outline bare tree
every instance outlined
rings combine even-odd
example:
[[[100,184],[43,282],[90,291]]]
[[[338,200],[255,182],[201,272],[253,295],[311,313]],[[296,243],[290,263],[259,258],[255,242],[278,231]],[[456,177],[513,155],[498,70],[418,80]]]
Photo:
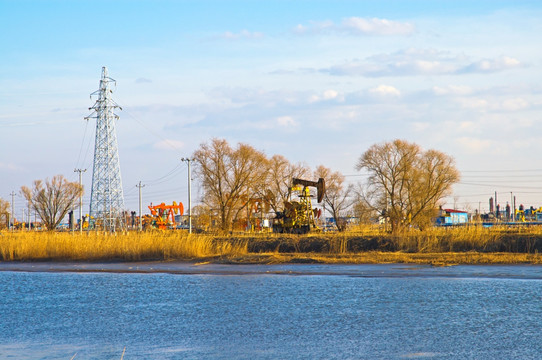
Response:
[[[21,192],[41,219],[44,226],[50,231],[55,230],[58,225],[67,213],[74,208],[79,198],[83,192],[82,186],[76,182],[70,182],[61,175],[55,175],[50,182],[47,178],[45,181],[39,180],[34,181],[32,189],[25,186],[21,187]]]
[[[324,201],[326,205],[328,205],[336,224],[338,230],[343,232],[346,228],[346,223],[345,219],[347,212],[351,205],[352,185],[345,184],[345,177],[339,172],[334,172],[330,169],[320,165],[316,170],[314,175],[318,178],[324,178],[326,186]]]
[[[450,193],[453,185],[459,181],[460,175],[455,166],[453,158],[436,150],[423,151],[417,144],[407,142],[403,140],[394,140],[396,141],[372,145],[360,158],[356,166],[356,170],[366,170],[368,174],[368,181],[365,193],[367,202],[376,210],[385,212],[391,224],[392,232],[398,232],[409,226],[415,226],[422,229],[430,224],[438,208],[439,202]]]
[[[0,198],[0,229],[5,229],[3,228],[9,227],[9,223],[10,213],[9,214],[10,203],[7,201]]]
[[[199,204],[192,208],[193,224],[196,229],[203,230],[207,230],[210,228],[212,220],[212,213],[208,206],[203,204]]]
[[[273,211],[276,212],[281,211],[284,205],[284,202],[288,200],[293,178],[306,178],[310,174],[310,170],[308,166],[302,163],[294,164],[290,163],[283,155],[274,155],[269,161],[269,168],[268,179],[266,183],[265,193],[262,194],[266,199]]]
[[[364,194],[364,190],[360,183],[354,186],[353,194],[352,212],[355,217],[359,219],[360,224],[368,224],[377,222],[381,217],[381,212],[374,209],[366,200]]]
[[[204,203],[212,210],[214,209],[218,212],[221,231],[227,231],[232,223],[248,204],[250,199],[256,196],[267,176],[267,159],[263,153],[246,144],[240,143],[234,150],[224,139],[214,139],[209,143],[202,143],[193,156],[197,165],[196,172],[202,183]]]

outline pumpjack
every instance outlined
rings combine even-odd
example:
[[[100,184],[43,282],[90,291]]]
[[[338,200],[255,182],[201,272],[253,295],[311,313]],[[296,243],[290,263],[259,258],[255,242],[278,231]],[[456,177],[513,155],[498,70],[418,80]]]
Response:
[[[316,226],[315,220],[321,216],[321,210],[316,208],[312,208],[311,196],[309,187],[315,187],[317,191],[317,202],[321,203],[325,194],[325,182],[323,178],[319,178],[318,182],[294,178],[292,180],[292,187],[289,188],[289,193],[288,200],[284,202],[284,211],[276,213],[273,223],[273,232],[278,233],[284,233],[305,234],[311,231],[317,231],[321,230]],[[298,192],[298,201],[290,201],[292,192]]]
[[[162,230],[169,229],[173,229],[176,227],[175,216],[177,214],[183,215],[184,209],[183,205],[180,201],[178,204],[174,201],[172,205],[167,205],[164,203],[157,205],[152,205],[152,202],[148,207],[151,213],[151,216],[148,216],[145,221],[147,226],[153,228],[157,228]]]

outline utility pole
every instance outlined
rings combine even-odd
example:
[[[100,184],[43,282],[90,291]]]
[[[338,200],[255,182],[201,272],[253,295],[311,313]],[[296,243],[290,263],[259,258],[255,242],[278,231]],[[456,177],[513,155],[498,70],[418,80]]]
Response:
[[[82,215],[83,199],[83,193],[82,191],[80,196],[79,211],[79,227],[80,233],[82,233],[83,225]],[[75,169],[74,172],[78,172],[79,174],[79,184],[82,188],[82,173],[86,171],[86,169]]]
[[[191,211],[191,163],[192,159],[188,158],[181,158],[181,161],[186,161],[188,165],[188,210],[189,216],[188,214],[189,220],[189,234],[193,233],[192,232]]]
[[[31,203],[32,202],[28,201],[28,229],[30,232],[31,228]]]
[[[516,212],[516,195],[514,195],[514,221],[517,221]]]
[[[512,191],[510,191],[510,206],[512,209],[510,211],[510,220],[514,221],[514,212],[515,208],[514,201],[514,197],[512,195]]]
[[[499,211],[500,207],[498,206],[497,197],[497,193],[495,190],[495,219],[499,220]]]
[[[11,224],[11,229],[13,232],[14,228],[14,196],[16,195],[14,191],[13,190],[11,194],[10,194],[12,198],[11,205],[11,221],[10,226]]]
[[[139,220],[138,231],[142,232],[142,191],[141,189],[146,186],[144,185],[142,185],[140,180],[138,185],[135,186],[139,188]]]

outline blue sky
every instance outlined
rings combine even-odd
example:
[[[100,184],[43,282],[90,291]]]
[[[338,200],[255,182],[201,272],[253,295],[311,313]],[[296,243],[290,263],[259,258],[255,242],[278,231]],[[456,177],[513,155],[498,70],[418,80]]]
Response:
[[[137,182],[147,183],[143,192],[144,204],[187,200],[186,165],[179,158],[189,156],[200,144],[214,137],[225,138],[232,144],[246,142],[270,155],[282,154],[293,162],[304,162],[313,168],[321,164],[343,173],[350,182],[364,181],[364,176],[353,169],[358,158],[370,145],[399,138],[443,151],[454,157],[463,176],[446,206],[487,210],[488,198],[497,190],[500,199],[510,199],[510,191],[525,205],[542,206],[542,167],[540,163],[542,88],[542,51],[538,38],[542,31],[542,4],[538,1],[10,1],[0,1],[0,197],[7,200],[24,185],[59,174],[77,181],[73,168],[88,168],[83,181],[90,190],[94,124],[83,120],[93,102],[88,96],[97,89],[102,66],[107,66],[111,77],[118,81],[113,97],[123,108],[117,126],[121,167],[127,208],[137,210]],[[25,206],[20,194],[15,199],[16,209]]]

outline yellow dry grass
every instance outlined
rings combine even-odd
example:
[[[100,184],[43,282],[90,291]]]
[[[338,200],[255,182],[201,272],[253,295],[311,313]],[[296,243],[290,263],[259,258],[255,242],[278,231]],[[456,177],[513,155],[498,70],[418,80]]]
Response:
[[[167,232],[154,231],[152,232],[121,234],[107,234],[91,232],[81,234],[77,233],[27,232],[4,232],[0,238],[0,260],[8,261],[25,260],[85,260],[89,261],[106,260],[123,260],[128,261],[149,260],[188,259],[227,256],[239,256],[247,253],[247,242],[239,241],[235,243],[217,242],[210,236],[197,235],[171,231]]]
[[[438,253],[415,253],[393,252],[385,252],[369,251],[371,252],[340,254],[304,253],[286,254],[276,253],[260,254],[253,262],[273,264],[286,263],[315,263],[338,264],[391,264],[395,263],[412,264],[421,264],[437,266],[464,265],[528,264],[542,264],[542,255],[538,254],[512,253],[490,253],[470,252],[458,253],[454,252]],[[244,258],[241,262],[248,262]]]
[[[473,251],[494,252],[501,249],[507,252],[535,252],[534,246],[537,239],[542,239],[542,226],[520,226],[516,227],[502,226],[485,227],[481,226],[449,227],[432,227],[423,231],[415,230],[406,231],[399,234],[391,235],[387,233],[379,226],[362,226],[351,229],[346,235],[337,235],[351,237],[358,236],[366,236],[387,237],[398,250],[409,252],[426,252],[430,253],[445,252],[458,252]]]
[[[267,263],[308,262],[365,264],[388,263],[403,263],[440,265],[463,264],[542,264],[542,257],[537,250],[542,241],[542,227],[526,227],[518,228],[496,227],[433,228],[423,232],[410,231],[397,235],[391,235],[378,226],[357,227],[345,233],[314,233],[302,237],[280,234],[238,234],[226,236],[191,234],[181,231],[157,231],[108,234],[91,232],[81,234],[68,232],[59,233],[49,232],[0,232],[0,261],[41,261],[45,260],[68,261],[100,261],[183,260],[218,261],[234,263]],[[363,244],[375,244],[375,240],[393,245],[382,250],[378,247],[371,249]],[[290,245],[298,252],[288,253],[280,252],[277,244]],[[321,247],[322,251],[299,247],[302,242]],[[358,250],[348,249],[353,242],[359,245]],[[265,250],[266,242],[273,244],[270,249]]]

